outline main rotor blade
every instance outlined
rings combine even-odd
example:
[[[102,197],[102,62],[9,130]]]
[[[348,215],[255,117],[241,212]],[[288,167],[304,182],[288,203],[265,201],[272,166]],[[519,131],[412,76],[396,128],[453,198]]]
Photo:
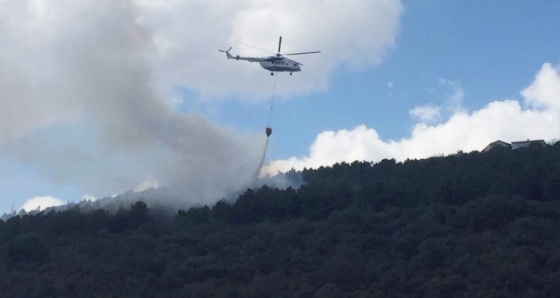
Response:
[[[239,43],[252,48],[257,49],[261,51],[266,52],[272,54],[276,54],[272,52],[271,51],[260,48],[246,43],[239,41]]]
[[[278,52],[277,54],[279,57],[281,49],[282,38],[280,35],[279,39]]]
[[[291,55],[297,55],[310,54],[321,53],[321,51],[314,51],[310,52],[302,52],[296,53],[282,54],[286,56]]]

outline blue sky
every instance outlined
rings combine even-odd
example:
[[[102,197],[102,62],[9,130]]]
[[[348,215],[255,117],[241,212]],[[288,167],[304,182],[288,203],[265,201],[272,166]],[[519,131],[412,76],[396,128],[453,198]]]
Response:
[[[274,137],[269,153],[270,158],[286,158],[292,156],[304,156],[308,153],[310,142],[323,130],[351,129],[361,124],[374,128],[384,140],[397,140],[410,134],[413,123],[408,111],[417,105],[442,105],[454,90],[450,85],[441,83],[442,79],[457,85],[465,94],[462,103],[468,111],[478,110],[493,100],[520,99],[520,91],[529,85],[542,65],[546,62],[557,64],[560,59],[559,40],[555,37],[554,28],[559,28],[560,20],[556,15],[560,8],[560,4],[553,2],[539,4],[523,1],[466,2],[456,1],[405,1],[398,32],[395,47],[388,50],[381,64],[367,69],[353,71],[337,70],[330,74],[329,90],[316,92],[284,101],[276,99],[273,111]],[[254,104],[234,100],[218,103],[213,102],[210,107],[203,105],[196,107],[201,110],[207,110],[211,118],[218,122],[247,129],[255,128],[255,124],[267,123],[260,116],[267,116],[269,102],[264,101]],[[281,88],[297,78],[284,75],[279,79],[277,88]],[[314,65],[305,65],[303,72]],[[220,106],[220,111],[216,113],[216,106]]]
[[[549,1],[307,1],[216,1],[205,5],[194,1],[82,1],[77,5],[70,0],[54,4],[47,1],[6,0],[0,3],[0,66],[0,102],[3,106],[0,139],[1,190],[0,213],[33,200],[33,206],[107,196],[152,186],[183,185],[183,194],[200,197],[201,202],[211,202],[248,183],[265,140],[274,79],[277,79],[271,123],[273,129],[264,170],[268,173],[332,164],[339,161],[419,158],[482,149],[486,144],[497,139],[512,141],[527,139],[557,140],[560,133],[560,42],[555,31],[560,27],[560,3]],[[268,55],[238,42],[246,42],[275,52],[279,35],[283,36],[283,52],[321,50],[322,54],[301,56],[294,59],[304,64],[301,73],[272,77],[255,63],[229,60],[216,50],[233,47],[232,53],[251,56]]]

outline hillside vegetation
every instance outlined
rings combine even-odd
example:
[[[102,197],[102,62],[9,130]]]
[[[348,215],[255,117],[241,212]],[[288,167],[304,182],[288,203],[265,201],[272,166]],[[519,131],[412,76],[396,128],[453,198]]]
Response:
[[[214,205],[180,211],[172,217],[166,216],[140,202],[113,213],[102,210],[72,210],[14,217],[0,224],[0,297],[370,297],[556,297],[560,290],[560,143],[548,145],[515,150],[498,149],[485,153],[476,152],[401,162],[386,159],[378,163],[359,162],[284,174],[302,176],[307,183],[297,190],[290,188],[283,190],[266,187],[246,191],[233,203],[222,201]]]

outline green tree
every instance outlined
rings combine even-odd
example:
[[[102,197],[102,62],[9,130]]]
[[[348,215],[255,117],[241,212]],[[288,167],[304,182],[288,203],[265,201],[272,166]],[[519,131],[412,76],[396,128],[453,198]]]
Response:
[[[18,235],[6,244],[6,249],[5,262],[9,269],[10,268],[20,267],[25,268],[29,266],[33,266],[40,265],[48,261],[48,251],[46,243],[42,238],[35,234],[31,233],[32,234]]]

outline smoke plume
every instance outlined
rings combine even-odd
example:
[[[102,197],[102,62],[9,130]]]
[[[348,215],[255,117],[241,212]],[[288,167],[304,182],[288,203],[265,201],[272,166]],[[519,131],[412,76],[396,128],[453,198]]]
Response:
[[[196,112],[182,113],[176,111],[157,91],[149,62],[153,49],[150,32],[140,24],[134,7],[129,1],[96,0],[92,1],[31,1],[9,0],[0,3],[3,8],[0,17],[0,43],[8,46],[0,52],[0,97],[3,107],[0,111],[0,145],[3,153],[32,166],[61,184],[74,184],[99,197],[125,192],[136,187],[163,186],[173,190],[176,203],[207,203],[218,200],[250,183],[259,164],[259,148],[265,136],[239,133],[213,124]]]

